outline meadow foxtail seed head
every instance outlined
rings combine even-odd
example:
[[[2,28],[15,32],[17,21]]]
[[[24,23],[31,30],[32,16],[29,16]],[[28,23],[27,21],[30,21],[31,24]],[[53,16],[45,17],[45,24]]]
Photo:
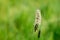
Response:
[[[41,25],[41,11],[38,9],[37,8],[35,15],[35,24]]]
[[[37,8],[35,15],[35,21],[34,25],[35,23],[34,27],[35,33],[38,29],[38,39],[40,36],[40,32],[39,25],[41,25],[41,11],[38,9]]]

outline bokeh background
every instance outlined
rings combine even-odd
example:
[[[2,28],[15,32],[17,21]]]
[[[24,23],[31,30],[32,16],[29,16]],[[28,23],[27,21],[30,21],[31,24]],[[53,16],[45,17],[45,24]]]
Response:
[[[55,40],[60,40],[60,0],[0,0],[0,40]],[[41,10],[42,18],[41,26],[39,27],[41,27],[40,30],[41,31],[40,38],[39,39],[37,38],[37,34],[33,32],[35,31],[33,31],[34,29],[34,25],[35,15],[36,9],[40,9]]]

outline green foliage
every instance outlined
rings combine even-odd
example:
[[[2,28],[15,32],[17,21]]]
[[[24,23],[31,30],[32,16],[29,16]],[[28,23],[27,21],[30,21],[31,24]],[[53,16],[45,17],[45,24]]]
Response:
[[[60,40],[60,0],[0,0],[0,40],[56,40]],[[37,33],[34,33],[34,25],[35,13],[36,9],[40,9],[41,11],[42,16],[42,20],[41,29],[40,27],[41,34],[39,39],[37,37]]]

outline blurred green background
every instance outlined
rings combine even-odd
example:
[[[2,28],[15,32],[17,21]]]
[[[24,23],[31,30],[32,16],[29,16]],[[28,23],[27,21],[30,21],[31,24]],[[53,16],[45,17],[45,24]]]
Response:
[[[60,0],[0,0],[0,40],[60,40]],[[37,38],[37,34],[35,34],[33,30],[34,30],[34,24],[33,26],[34,22],[36,9],[40,9],[41,10],[42,18],[41,29],[40,27],[41,34],[39,39]]]

